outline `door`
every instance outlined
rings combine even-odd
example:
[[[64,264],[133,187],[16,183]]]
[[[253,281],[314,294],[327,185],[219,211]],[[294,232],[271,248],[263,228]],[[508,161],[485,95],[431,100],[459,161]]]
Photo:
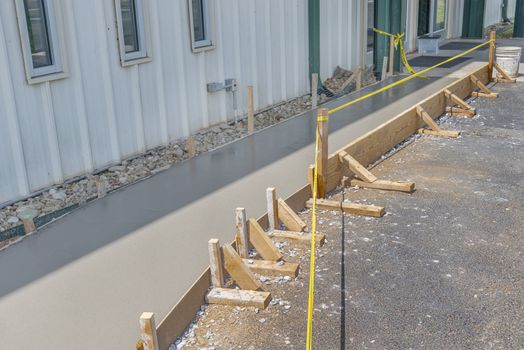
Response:
[[[465,38],[481,38],[483,34],[484,15],[485,7],[485,0],[464,0],[464,8],[462,36]]]

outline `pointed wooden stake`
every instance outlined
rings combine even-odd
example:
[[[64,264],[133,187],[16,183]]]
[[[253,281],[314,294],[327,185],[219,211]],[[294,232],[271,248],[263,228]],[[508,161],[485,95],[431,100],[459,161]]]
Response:
[[[282,261],[278,262],[273,261],[265,260],[243,259],[244,263],[254,272],[266,276],[288,276],[294,278],[298,276],[299,269],[299,265],[295,263],[291,263]]]
[[[356,179],[350,179],[350,186],[358,186],[358,187],[374,189],[390,191],[396,191],[401,192],[410,193],[414,192],[415,188],[415,183],[407,181],[399,181],[377,180],[372,183],[370,183]]]
[[[278,213],[278,207],[276,193],[276,189],[271,187],[266,190],[267,209],[269,226],[269,231],[273,230],[277,228],[279,224]]]
[[[254,307],[264,309],[268,306],[271,299],[271,292],[259,291],[243,290],[219,288],[213,288],[206,296],[206,302],[210,304],[216,304],[246,307]]]
[[[245,209],[243,208],[236,208],[236,214],[235,218],[236,222],[236,245],[238,253],[242,258],[247,258],[249,253],[249,245],[248,230]]]
[[[143,350],[159,350],[158,346],[157,331],[155,321],[154,314],[150,312],[144,312],[141,316],[139,321],[141,332],[140,338],[142,347]]]
[[[212,286],[215,287],[224,287],[224,275],[223,264],[222,253],[220,249],[220,244],[218,239],[211,239],[208,243],[209,254],[210,260],[210,267]]]

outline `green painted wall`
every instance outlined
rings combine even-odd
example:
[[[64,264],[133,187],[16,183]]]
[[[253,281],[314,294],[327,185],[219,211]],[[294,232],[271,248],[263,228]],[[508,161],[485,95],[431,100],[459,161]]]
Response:
[[[485,0],[464,0],[464,9],[462,35],[465,38],[481,38],[483,34],[484,17],[485,5]]]
[[[406,0],[375,0],[375,28],[394,34],[401,33],[405,31]],[[383,59],[386,55],[389,59],[389,37],[375,33],[374,50],[374,58],[375,70],[380,74],[382,70]],[[395,71],[399,71],[401,66],[399,50],[395,50]]]
[[[513,37],[524,38],[524,0],[517,0],[516,5],[515,15],[514,30]]]
[[[320,73],[320,0],[308,0],[308,29],[309,51],[309,79],[311,79],[312,73]]]

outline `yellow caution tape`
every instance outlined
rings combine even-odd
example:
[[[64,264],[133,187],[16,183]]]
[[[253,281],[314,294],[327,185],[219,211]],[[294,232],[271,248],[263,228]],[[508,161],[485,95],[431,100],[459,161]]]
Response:
[[[311,250],[309,281],[308,306],[307,325],[306,350],[312,350],[312,324],[314,308],[315,271],[316,259],[316,205],[318,186],[318,153],[320,129],[318,121],[327,121],[328,117],[324,116],[324,117],[318,116],[317,121],[315,143],[315,159],[314,164],[313,187],[313,191],[312,195],[313,201],[312,209]]]
[[[312,350],[312,326],[314,306],[316,253],[316,209],[318,186],[318,159],[319,135],[320,131],[318,122],[322,122],[327,121],[328,117],[324,116],[317,116],[317,122],[315,144],[315,154],[312,197],[313,199],[312,211],[311,246],[311,255],[309,271],[309,283],[308,306],[307,327],[306,350]],[[328,115],[330,115],[361,101],[402,84],[420,75],[470,53],[482,47],[496,41],[493,39],[476,46],[464,52],[423,70],[417,73],[415,72],[411,75],[354,100],[328,111]],[[395,40],[400,44],[403,33],[400,37],[397,35]],[[393,34],[385,33],[389,35]]]
[[[400,55],[403,63],[406,68],[410,73],[414,75],[417,74],[410,65],[406,56],[406,55],[403,44],[403,40],[402,40],[405,35],[405,33],[399,34],[401,33],[393,34],[389,33],[378,29],[373,27],[373,31],[379,34],[380,34],[394,38],[394,47],[396,48],[398,47],[400,51]],[[422,78],[426,78],[426,77],[419,74],[418,76]]]

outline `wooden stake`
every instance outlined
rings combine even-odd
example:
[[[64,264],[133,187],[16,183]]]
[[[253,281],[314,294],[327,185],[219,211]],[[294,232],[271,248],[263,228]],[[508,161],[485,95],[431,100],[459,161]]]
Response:
[[[339,210],[350,214],[366,216],[375,217],[382,217],[385,212],[384,207],[375,206],[371,205],[364,205],[352,203],[341,203],[338,201],[321,199],[317,199],[316,203],[317,207],[321,209],[332,210]],[[313,203],[311,199],[306,202],[306,207],[311,208]]]
[[[358,74],[356,80],[356,89],[357,91],[361,89],[362,87],[362,81],[363,69],[360,67],[358,67]]]
[[[312,109],[316,109],[318,104],[318,73],[314,73],[312,74],[311,83],[311,93]]]
[[[469,118],[470,118],[474,117],[476,113],[470,110],[463,109],[458,107],[446,107],[446,113],[448,113],[453,116],[465,116]]]
[[[264,260],[275,261],[281,260],[282,256],[278,249],[269,238],[255,219],[249,218],[249,241]]]
[[[248,130],[248,134],[252,134],[254,131],[254,103],[253,90],[253,86],[248,86],[247,89],[247,117],[248,119],[247,124]]]
[[[245,209],[243,208],[236,208],[235,223],[236,221],[236,245],[238,253],[242,258],[247,258],[249,255],[249,245],[248,230]]]
[[[213,288],[206,296],[206,302],[210,304],[216,304],[246,307],[254,307],[264,309],[268,306],[271,299],[271,293],[263,291],[241,290],[235,289]]]
[[[240,257],[231,246],[228,244],[221,247],[224,263],[224,267],[233,280],[237,283],[240,288],[248,290],[258,290],[262,288],[260,282],[256,279],[254,275],[251,271],[244,263]]]
[[[317,163],[318,168],[317,171],[318,176],[317,181],[317,189],[318,197],[323,198],[327,194],[325,193],[327,174],[328,146],[328,117],[329,119],[328,109],[322,108],[318,110],[317,119],[318,147],[316,151]]]
[[[154,314],[150,312],[143,312],[139,320],[141,332],[140,339],[142,343],[142,348],[145,350],[159,350],[158,345],[157,333],[155,321]]]
[[[386,76],[387,76],[388,58],[387,56],[384,56],[383,61],[383,65],[381,75],[381,80],[385,80]]]
[[[195,140],[193,136],[189,136],[186,142],[186,149],[188,153],[189,158],[193,158],[196,154],[196,147]]]
[[[447,89],[444,89],[444,93],[446,97],[463,108],[466,109],[468,109],[474,112],[475,112],[475,108],[474,108],[459,97]]]
[[[306,228],[306,225],[300,218],[287,204],[283,199],[279,198],[277,202],[278,204],[278,216],[280,220],[289,230],[301,232]]]
[[[25,233],[25,234],[29,234],[37,231],[36,226],[33,218],[29,218],[27,219],[23,219],[22,221]]]
[[[494,41],[490,43],[489,49],[488,70],[488,80],[490,83],[493,79],[494,55],[495,57],[495,43]],[[490,40],[495,40],[496,34],[496,33],[493,29],[490,33]]]
[[[481,92],[474,92],[476,91],[472,92],[472,97],[485,98],[493,99],[498,98],[498,94],[496,93],[492,93],[488,94]]]
[[[390,38],[389,60],[389,76],[393,76],[394,72],[394,61],[395,47],[394,42],[395,38],[391,37]]]
[[[222,256],[220,248],[220,244],[218,239],[211,239],[208,243],[209,254],[210,260],[210,268],[212,284],[213,287],[224,287],[224,276]]]
[[[354,173],[360,178],[367,182],[373,182],[377,180],[377,177],[370,172],[356,160],[346,152],[344,151],[339,153],[339,158],[341,162],[346,164],[350,170]]]
[[[270,237],[273,237],[279,239],[287,239],[295,241],[298,244],[302,246],[309,247],[311,243],[312,235],[301,232],[289,231],[274,230],[266,234]],[[324,234],[316,233],[315,238],[317,246],[322,246],[325,242],[325,238],[326,238]]]
[[[275,188],[269,187],[271,188],[267,188],[266,192],[267,208],[269,227],[269,231],[275,230],[278,226],[278,207]]]

